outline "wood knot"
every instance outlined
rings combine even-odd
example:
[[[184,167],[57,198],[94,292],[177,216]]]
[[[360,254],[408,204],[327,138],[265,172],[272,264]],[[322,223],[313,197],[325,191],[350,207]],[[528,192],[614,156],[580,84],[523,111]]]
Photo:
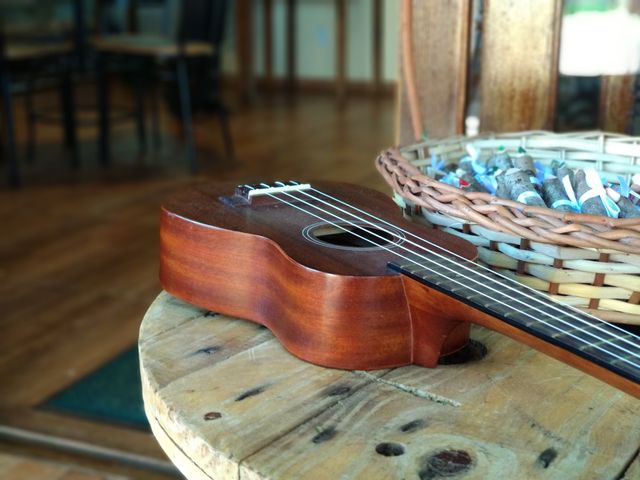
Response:
[[[425,420],[421,419],[417,419],[412,421],[405,424],[400,427],[400,431],[404,433],[411,433],[425,427],[427,423]]]
[[[378,454],[389,457],[390,456],[399,456],[405,454],[405,447],[401,444],[390,442],[382,442],[376,446],[375,450]]]
[[[344,385],[337,385],[339,386],[332,387],[327,390],[326,393],[327,396],[340,396],[348,393],[351,391],[351,387]]]
[[[538,456],[537,463],[544,468],[547,468],[553,461],[556,457],[558,453],[554,448],[549,448],[545,450]]]
[[[427,456],[425,460],[423,469],[418,473],[420,480],[429,480],[441,477],[451,477],[467,471],[474,465],[473,459],[469,453],[463,450],[446,449],[435,452]]]
[[[220,412],[216,412],[212,411],[212,412],[205,413],[203,417],[205,421],[209,421],[218,419],[222,416]]]
[[[236,397],[235,400],[236,402],[241,401],[245,399],[259,394],[265,391],[266,387],[264,386],[260,386],[252,389],[247,390]]]
[[[209,346],[197,350],[195,353],[197,354],[201,353],[209,355],[217,352],[221,350],[223,348],[219,346]]]
[[[322,443],[330,440],[335,437],[337,432],[334,426],[330,426],[325,428],[317,427],[316,430],[318,432],[312,439],[312,443],[317,444]]]

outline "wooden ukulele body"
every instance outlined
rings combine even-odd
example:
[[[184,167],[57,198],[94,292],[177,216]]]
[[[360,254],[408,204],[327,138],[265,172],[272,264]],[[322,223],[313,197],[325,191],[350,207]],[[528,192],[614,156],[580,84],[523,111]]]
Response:
[[[213,311],[250,320],[266,326],[292,354],[310,362],[329,367],[351,369],[378,369],[410,364],[434,367],[441,356],[457,351],[468,343],[470,308],[407,277],[390,271],[386,264],[391,260],[397,260],[406,234],[398,231],[401,240],[391,240],[384,249],[338,245],[323,240],[322,231],[336,227],[327,222],[304,213],[294,206],[266,198],[245,205],[233,198],[220,199],[234,192],[231,185],[208,185],[185,192],[168,200],[162,207],[160,274],[161,283],[168,292],[191,303]],[[403,221],[396,206],[382,193],[349,185],[320,183],[313,186],[358,208],[376,212],[374,223],[382,228],[390,229],[380,220],[402,225],[402,230],[414,233],[469,259],[475,259],[475,246],[450,235]],[[331,216],[320,214],[326,220]]]
[[[591,325],[578,317],[575,323],[567,323],[564,307],[554,307],[553,314],[542,319],[527,315],[527,327],[491,315],[489,304],[517,305],[508,311],[522,315],[534,298],[486,275],[480,279],[493,283],[491,300],[480,308],[469,304],[469,296],[456,298],[440,288],[388,269],[391,261],[400,269],[403,262],[421,267],[439,265],[426,260],[445,251],[473,261],[478,253],[473,245],[457,237],[403,220],[394,204],[382,193],[347,184],[317,183],[312,194],[303,193],[256,196],[249,201],[241,195],[233,195],[232,185],[206,185],[175,195],[164,203],[161,215],[160,248],[160,280],[166,291],[188,302],[213,311],[250,320],[268,327],[289,352],[307,361],[324,366],[348,369],[377,369],[413,364],[434,367],[440,357],[457,351],[467,344],[471,322],[493,329],[571,365],[640,398],[640,383],[636,382],[634,344],[624,343],[616,330],[602,341],[592,335],[579,344],[582,348],[615,353],[614,362],[625,362],[627,350],[634,368],[621,372],[597,356],[595,362],[567,343],[558,343],[557,335],[545,340],[542,328],[554,321],[583,332]],[[452,256],[441,278],[456,276],[465,261]],[[463,271],[459,277],[471,284],[470,297],[483,288]],[[575,336],[570,329],[557,329],[552,332]],[[530,309],[543,315],[537,303]]]

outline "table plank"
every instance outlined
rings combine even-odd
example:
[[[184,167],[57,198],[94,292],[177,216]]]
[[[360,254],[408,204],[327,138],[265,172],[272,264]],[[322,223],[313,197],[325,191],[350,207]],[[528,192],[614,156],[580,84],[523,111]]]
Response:
[[[269,332],[245,321],[235,321],[222,316],[203,316],[201,311],[161,294],[151,307],[141,326],[141,365],[145,406],[155,434],[164,450],[188,478],[224,478],[230,476],[253,480],[271,478],[430,478],[440,469],[459,469],[468,478],[616,478],[633,459],[640,444],[640,419],[637,415],[638,400],[496,333],[474,326],[473,336],[488,347],[488,355],[477,362],[428,369],[412,366],[383,371],[367,372],[326,369],[303,362],[286,352]],[[207,345],[224,345],[225,355],[216,350],[208,361],[194,360],[193,352]],[[147,332],[157,332],[165,317],[176,327],[145,338]]]
[[[482,340],[490,350],[486,358],[476,364],[444,366],[433,369],[410,367],[396,369],[275,442],[242,463],[241,479],[284,478],[431,478],[428,474],[435,452],[448,450],[466,452],[471,460],[469,466],[461,462],[457,467],[467,472],[465,478],[481,479],[488,478],[614,478],[634,455],[640,440],[640,422],[637,416],[637,400],[575,370],[500,335],[477,328],[473,336]],[[459,402],[459,407],[432,401],[410,393],[414,388]],[[400,444],[403,455],[386,456],[375,451],[383,443]],[[314,442],[318,429],[333,431],[331,438],[321,443]]]
[[[166,452],[184,473],[204,470],[214,476],[238,475],[238,462],[257,451],[372,381],[349,371],[327,369],[303,362],[286,352],[269,331],[249,322],[237,320],[233,322],[222,316],[202,316],[200,310],[188,308],[163,293],[151,307],[141,326],[140,355],[145,409],[154,429],[164,439],[160,442],[164,449],[175,446]],[[145,334],[158,331],[154,324],[163,322],[166,313],[176,327],[146,339]],[[208,356],[194,355],[202,345],[225,345],[221,351]],[[196,340],[199,334],[207,336],[204,340]],[[188,320],[181,322],[176,319],[181,315]],[[185,464],[185,457],[192,460]]]
[[[170,308],[164,308],[165,302],[155,302],[148,315],[161,315],[164,321],[156,325],[151,322],[143,322],[139,346],[140,355],[145,358],[147,368],[154,370],[155,389],[162,388],[176,380],[200,369],[220,362],[240,352],[252,348],[274,337],[268,330],[256,324],[197,309],[163,292],[160,298],[165,299]]]

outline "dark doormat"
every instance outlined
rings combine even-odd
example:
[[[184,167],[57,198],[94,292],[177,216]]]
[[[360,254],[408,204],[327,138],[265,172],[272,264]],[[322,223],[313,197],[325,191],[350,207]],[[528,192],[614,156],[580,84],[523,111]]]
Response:
[[[150,430],[144,411],[141,390],[141,383],[139,371],[139,360],[137,347],[133,347],[47,400],[41,407],[48,409],[113,423],[117,423],[144,429]]]

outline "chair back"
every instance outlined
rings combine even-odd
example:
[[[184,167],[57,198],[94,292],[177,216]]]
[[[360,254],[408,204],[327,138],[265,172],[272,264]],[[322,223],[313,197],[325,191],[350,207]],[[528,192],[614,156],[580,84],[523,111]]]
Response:
[[[181,7],[180,18],[177,30],[178,40],[181,42],[192,40],[207,41],[218,47],[221,45],[224,33],[224,27],[226,20],[227,6],[228,0],[180,0]]]

